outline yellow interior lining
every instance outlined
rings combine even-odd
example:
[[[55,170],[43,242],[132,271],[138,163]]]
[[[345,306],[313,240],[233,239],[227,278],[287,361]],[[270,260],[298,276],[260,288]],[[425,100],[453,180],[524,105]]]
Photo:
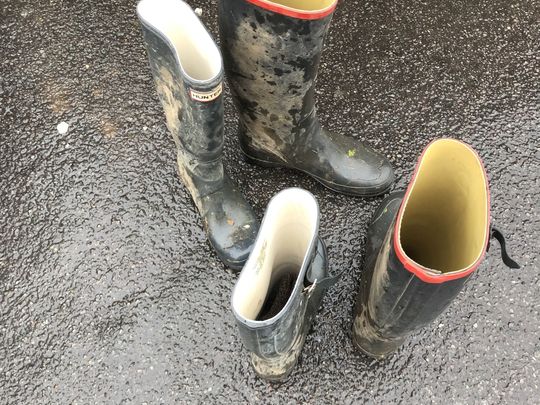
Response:
[[[487,230],[488,212],[487,180],[480,161],[476,154],[464,143],[449,139],[434,141],[427,149],[419,165],[417,175],[405,205],[399,232],[401,246],[406,255],[421,266],[445,273],[457,271],[468,268],[477,261],[483,252]]]
[[[294,9],[298,10],[307,11],[314,11],[323,10],[329,7],[334,4],[337,0],[280,0],[274,1],[266,0],[266,2],[271,3],[277,4]]]

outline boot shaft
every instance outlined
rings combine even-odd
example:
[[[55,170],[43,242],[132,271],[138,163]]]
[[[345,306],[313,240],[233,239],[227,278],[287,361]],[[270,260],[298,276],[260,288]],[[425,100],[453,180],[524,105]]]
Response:
[[[326,249],[322,240],[318,238],[319,210],[315,199],[309,192],[297,188],[285,189],[273,197],[269,204],[253,249],[242,271],[234,288],[231,300],[232,307],[244,345],[251,353],[251,362],[257,374],[262,378],[273,381],[282,381],[286,379],[296,364],[312,321],[320,305],[325,292],[337,281],[337,277],[328,274]]]
[[[393,248],[393,227],[388,233],[382,248],[378,255],[374,257],[375,263],[365,264],[374,270],[365,275],[366,279],[362,286],[362,294],[369,294],[369,300],[364,304],[369,306],[367,311],[377,327],[378,333],[385,337],[398,339],[432,322],[439,314],[443,312],[459,293],[469,278],[470,274],[459,278],[439,283],[430,283],[422,280],[406,269]]]
[[[275,357],[290,350],[297,340],[303,326],[309,295],[305,290],[306,276],[317,251],[317,237],[319,221],[318,207],[314,198],[308,191],[292,188],[283,191],[274,196],[269,204],[261,225],[259,233],[252,252],[241,273],[232,294],[232,308],[238,324],[242,338],[247,348],[258,356],[264,358]]]
[[[267,148],[279,149],[281,143],[307,142],[303,134],[317,132],[319,123],[316,118],[314,96],[317,73],[325,36],[332,17],[336,1],[322,1],[310,3],[303,1],[281,1],[277,2],[237,0],[219,0],[219,20],[225,68],[235,102],[241,117],[241,125],[246,127],[247,132],[257,134],[260,141],[266,143]],[[311,10],[301,9],[307,5]],[[320,10],[312,10],[320,6]]]
[[[381,357],[394,350],[413,331],[431,322],[442,313],[458,294],[472,274],[483,261],[490,235],[490,217],[488,180],[481,161],[475,151],[464,143],[450,139],[441,139],[431,143],[422,154],[406,192],[390,195],[377,210],[369,229],[367,254],[353,329],[356,341],[362,350],[376,357]]]
[[[222,88],[223,71],[221,56],[217,47],[207,30],[190,7],[181,0],[142,0],[137,7],[138,16],[141,22],[145,44],[158,94],[164,109],[168,128],[178,148],[182,153],[179,157],[183,157],[186,153],[199,162],[212,162],[221,156],[224,141],[223,132],[223,111]]]

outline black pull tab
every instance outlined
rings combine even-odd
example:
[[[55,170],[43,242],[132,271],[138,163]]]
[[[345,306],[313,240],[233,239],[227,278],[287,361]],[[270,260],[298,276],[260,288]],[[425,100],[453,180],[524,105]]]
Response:
[[[520,268],[519,264],[512,259],[508,254],[506,248],[506,243],[504,235],[496,228],[493,225],[491,228],[491,237],[495,238],[499,242],[501,249],[501,257],[505,265],[510,268],[516,269]],[[488,241],[488,246],[487,250],[489,250],[490,245]]]
[[[314,254],[311,260],[304,284],[306,288],[312,290],[315,288],[314,284],[316,284],[317,288],[327,289],[333,286],[339,279],[344,270],[335,275],[327,274],[325,277],[327,262],[327,254],[326,245],[322,239],[318,237],[317,247],[314,251]]]

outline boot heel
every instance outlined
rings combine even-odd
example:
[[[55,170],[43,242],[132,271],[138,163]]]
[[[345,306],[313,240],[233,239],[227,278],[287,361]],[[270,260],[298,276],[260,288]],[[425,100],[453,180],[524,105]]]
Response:
[[[252,353],[251,356],[251,363],[257,375],[261,378],[271,382],[283,382],[288,379],[294,368],[298,360],[300,352],[299,351],[283,358],[282,356],[272,359],[264,359]]]

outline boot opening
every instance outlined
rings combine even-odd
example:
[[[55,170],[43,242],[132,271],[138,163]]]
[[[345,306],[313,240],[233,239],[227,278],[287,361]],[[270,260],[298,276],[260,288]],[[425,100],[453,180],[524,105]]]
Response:
[[[286,7],[292,9],[304,11],[317,11],[324,10],[331,7],[335,6],[338,0],[276,0],[272,1],[268,0],[261,0],[262,3],[266,3],[273,4]]]
[[[283,309],[289,298],[293,290],[299,269],[292,266],[286,266],[289,268],[281,269],[275,273],[282,274],[270,287],[266,296],[265,302],[262,307],[262,308],[257,316],[256,320],[266,320],[271,318],[278,314]]]
[[[221,56],[215,43],[197,16],[187,4],[180,0],[141,0],[137,8],[140,19],[164,36],[174,48],[179,64],[184,73],[192,79],[200,81],[208,81],[216,77],[221,72]]]
[[[411,187],[404,199],[404,208],[396,224],[399,228],[399,242],[404,253],[420,266],[444,273],[465,270],[476,264],[483,255],[488,234],[489,212],[489,202],[487,181],[480,158],[469,146],[456,140],[443,139],[434,142],[427,148],[418,164],[418,168]]]
[[[303,287],[306,268],[309,263],[310,254],[315,247],[315,243],[318,226],[318,206],[313,196],[307,191],[295,188],[291,188],[278,193],[270,202],[263,220],[255,246],[239,277],[238,281],[233,292],[232,303],[234,312],[243,318],[253,321],[270,319],[279,314],[291,299],[294,291]]]

